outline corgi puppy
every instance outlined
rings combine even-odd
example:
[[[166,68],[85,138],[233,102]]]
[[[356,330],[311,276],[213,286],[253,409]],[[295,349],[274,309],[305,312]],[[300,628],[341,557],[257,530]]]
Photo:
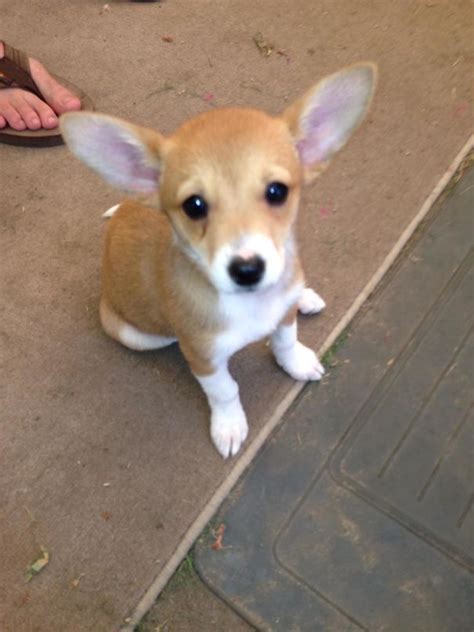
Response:
[[[325,78],[277,117],[256,110],[235,108],[210,110],[184,123],[171,137],[108,116],[86,112],[67,113],[61,117],[61,133],[72,152],[111,184],[135,196],[105,213],[110,219],[106,229],[100,316],[105,333],[133,350],[155,350],[177,341],[192,371],[207,396],[211,412],[210,433],[217,450],[225,458],[238,452],[248,433],[247,419],[239,398],[239,387],[227,369],[230,356],[245,346],[269,335],[275,361],[295,380],[319,380],[325,372],[315,353],[297,340],[297,311],[310,315],[324,309],[324,302],[305,282],[293,231],[302,187],[320,174],[365,116],[374,91],[376,68],[372,63],[360,63]]]

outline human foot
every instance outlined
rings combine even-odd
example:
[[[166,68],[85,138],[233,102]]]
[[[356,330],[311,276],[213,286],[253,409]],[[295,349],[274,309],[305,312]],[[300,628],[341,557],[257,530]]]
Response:
[[[58,115],[64,112],[78,110],[82,107],[80,99],[56,81],[39,61],[29,58],[29,63],[31,75],[44,100],[30,92],[16,87],[0,88],[0,128],[10,127],[16,131],[46,129],[55,129],[58,125]],[[0,42],[0,60],[5,54],[3,42]]]

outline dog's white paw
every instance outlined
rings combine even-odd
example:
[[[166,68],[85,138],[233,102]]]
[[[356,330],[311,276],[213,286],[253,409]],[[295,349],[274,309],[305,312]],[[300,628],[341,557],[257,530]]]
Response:
[[[231,406],[227,406],[220,408],[215,407],[212,412],[211,419],[211,437],[215,446],[224,459],[227,459],[230,455],[235,456],[240,449],[248,434],[248,426],[245,414],[240,403]]]
[[[324,368],[313,351],[298,341],[289,349],[283,354],[279,354],[277,361],[280,366],[292,377],[297,380],[304,381],[319,381],[325,373]]]
[[[326,306],[325,301],[313,290],[309,288],[304,288],[301,294],[300,298],[298,302],[298,310],[303,314],[307,315],[312,314],[316,314],[322,311]]]

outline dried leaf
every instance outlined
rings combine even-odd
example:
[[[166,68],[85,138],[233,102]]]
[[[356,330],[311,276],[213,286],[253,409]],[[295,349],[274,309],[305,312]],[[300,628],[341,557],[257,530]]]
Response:
[[[257,32],[252,38],[259,51],[263,56],[268,57],[273,53],[275,46],[271,43],[265,40],[261,32]]]
[[[81,573],[79,576],[71,581],[71,586],[72,588],[76,588],[78,587],[81,580],[84,575],[84,573]]]
[[[222,540],[224,535],[225,529],[226,528],[224,523],[221,523],[217,529],[213,533],[215,540],[211,547],[214,550],[219,550],[223,548]]]

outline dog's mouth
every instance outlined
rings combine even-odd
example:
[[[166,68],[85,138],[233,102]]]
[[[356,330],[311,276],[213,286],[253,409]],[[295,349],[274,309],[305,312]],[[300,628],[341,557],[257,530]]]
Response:
[[[258,294],[259,292],[263,292],[268,289],[270,288],[267,286],[263,288],[259,284],[254,286],[248,287],[241,287],[237,286],[232,290],[228,293],[237,294]]]

